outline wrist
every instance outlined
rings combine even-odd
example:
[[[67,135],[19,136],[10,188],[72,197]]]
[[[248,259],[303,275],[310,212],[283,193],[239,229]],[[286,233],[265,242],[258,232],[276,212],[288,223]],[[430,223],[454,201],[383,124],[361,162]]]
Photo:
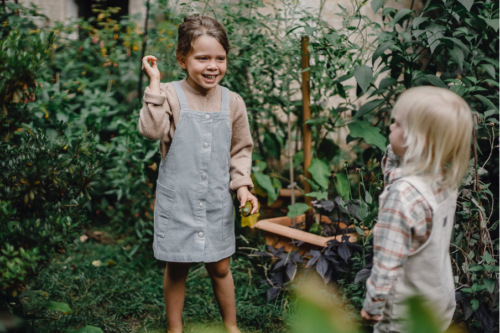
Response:
[[[158,94],[160,94],[160,80],[158,79],[151,79],[150,82],[149,86],[151,93]]]

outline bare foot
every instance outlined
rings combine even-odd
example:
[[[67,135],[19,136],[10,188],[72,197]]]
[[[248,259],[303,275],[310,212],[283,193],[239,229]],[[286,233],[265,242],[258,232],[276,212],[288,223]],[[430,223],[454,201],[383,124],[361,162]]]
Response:
[[[226,327],[226,331],[229,333],[240,333],[242,332],[238,329],[239,328],[235,326],[233,327]]]

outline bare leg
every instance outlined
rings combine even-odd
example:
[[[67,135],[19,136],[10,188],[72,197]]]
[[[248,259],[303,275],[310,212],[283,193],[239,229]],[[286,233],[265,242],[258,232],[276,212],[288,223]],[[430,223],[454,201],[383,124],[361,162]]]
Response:
[[[213,290],[220,310],[224,326],[229,333],[241,333],[237,327],[236,316],[234,284],[230,268],[229,257],[216,262],[204,264],[211,278]]]
[[[182,333],[182,313],[184,304],[186,279],[189,272],[190,263],[183,263],[167,262],[166,264],[164,280],[164,296],[166,308],[166,313],[169,326],[168,333]]]

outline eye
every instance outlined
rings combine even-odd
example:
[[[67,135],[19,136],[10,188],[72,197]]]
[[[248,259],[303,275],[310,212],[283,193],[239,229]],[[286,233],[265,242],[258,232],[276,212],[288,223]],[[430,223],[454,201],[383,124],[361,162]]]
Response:
[[[218,60],[220,61],[224,61],[225,59],[225,57],[219,57]]]
[[[198,59],[202,61],[206,60],[206,57],[199,57]]]

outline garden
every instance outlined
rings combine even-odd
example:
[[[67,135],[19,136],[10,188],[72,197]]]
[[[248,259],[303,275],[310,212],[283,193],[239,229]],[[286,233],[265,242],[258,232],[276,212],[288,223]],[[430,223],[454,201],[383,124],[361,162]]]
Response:
[[[141,60],[147,53],[156,55],[163,83],[186,77],[174,56],[178,26],[186,15],[198,13],[216,18],[227,29],[231,50],[228,57],[228,71],[221,84],[240,95],[246,104],[253,143],[251,176],[260,205],[258,214],[241,216],[234,196],[236,251],[230,260],[235,286],[238,325],[243,332],[372,332],[372,328],[360,318],[373,258],[372,229],[377,222],[380,195],[384,188],[381,162],[387,145],[392,108],[399,94],[412,87],[428,85],[449,89],[466,100],[474,115],[474,130],[469,167],[460,187],[450,249],[457,306],[449,332],[498,332],[499,225],[499,3],[491,0],[439,0],[413,1],[406,7],[396,2],[383,0],[351,1],[348,6],[335,3],[335,23],[324,20],[324,11],[331,10],[333,1],[322,0],[312,9],[295,0],[175,1],[146,1],[146,22],[130,16],[118,16],[119,8],[95,5],[93,17],[45,25],[46,18],[36,6],[3,0],[0,9],[0,332],[164,332],[168,328],[162,289],[165,263],[155,259],[152,252],[156,181],[160,162],[158,143],[139,134],[138,122],[144,90],[149,83],[141,69]],[[224,332],[208,274],[203,264],[192,265],[187,280],[183,319],[185,332]],[[432,312],[418,299],[409,299],[411,332],[439,332]]]

